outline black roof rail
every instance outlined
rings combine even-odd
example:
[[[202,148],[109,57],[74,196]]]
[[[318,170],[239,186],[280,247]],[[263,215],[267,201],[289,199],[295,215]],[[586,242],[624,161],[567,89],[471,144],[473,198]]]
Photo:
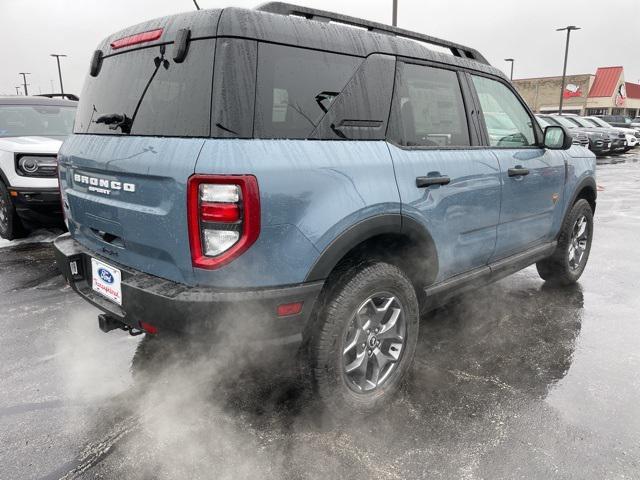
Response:
[[[283,2],[269,2],[256,7],[256,10],[275,14],[300,16],[312,20],[327,22],[331,21],[365,29],[372,32],[386,34],[409,39],[449,49],[454,56],[474,60],[485,64],[490,65],[486,58],[476,50],[462,45],[426,35],[383,24],[336,13],[290,4]]]
[[[61,98],[73,101],[79,101],[79,97],[77,95],[69,93],[50,93],[46,94],[39,94],[34,96],[38,96],[50,98]]]

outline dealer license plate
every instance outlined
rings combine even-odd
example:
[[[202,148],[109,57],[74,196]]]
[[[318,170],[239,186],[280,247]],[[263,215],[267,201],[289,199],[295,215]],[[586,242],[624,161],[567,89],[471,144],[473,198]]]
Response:
[[[121,276],[121,271],[118,269],[93,258],[91,259],[92,269],[92,286],[93,290],[113,302],[122,305]]]

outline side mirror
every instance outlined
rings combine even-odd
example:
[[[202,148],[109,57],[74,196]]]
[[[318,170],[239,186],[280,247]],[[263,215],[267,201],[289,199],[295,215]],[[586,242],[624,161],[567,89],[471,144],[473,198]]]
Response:
[[[544,133],[544,147],[553,150],[565,150],[570,149],[573,143],[573,139],[569,132],[567,132],[563,126],[546,126]]]

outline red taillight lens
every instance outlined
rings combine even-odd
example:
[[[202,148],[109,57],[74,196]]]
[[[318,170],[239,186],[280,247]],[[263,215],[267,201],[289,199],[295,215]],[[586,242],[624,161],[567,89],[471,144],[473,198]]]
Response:
[[[206,222],[236,222],[240,220],[240,209],[237,203],[228,204],[226,203],[209,203],[201,202],[201,219]]]
[[[138,44],[153,41],[159,39],[163,32],[163,28],[158,28],[160,29],[156,29],[144,32],[121,38],[111,42],[111,48],[115,50],[118,49]]]
[[[216,269],[228,263],[243,253],[257,240],[260,230],[260,203],[257,179],[250,175],[194,175],[188,181],[188,208],[189,234],[193,267],[207,269]]]

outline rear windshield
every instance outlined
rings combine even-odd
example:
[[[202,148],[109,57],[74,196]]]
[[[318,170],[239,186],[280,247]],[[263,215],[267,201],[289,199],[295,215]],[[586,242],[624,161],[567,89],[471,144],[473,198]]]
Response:
[[[0,105],[0,137],[37,136],[66,136],[70,134],[72,130],[76,108],[74,107],[43,105]]]
[[[175,63],[172,58],[173,44],[168,44],[163,55],[164,46],[154,46],[105,57],[98,77],[87,76],[82,93],[75,124],[74,133],[108,134],[124,134],[128,129],[117,125],[121,122],[113,118],[126,119],[130,124],[130,135],[198,137],[210,136],[211,93],[215,39],[191,40],[186,58],[182,63]]]

